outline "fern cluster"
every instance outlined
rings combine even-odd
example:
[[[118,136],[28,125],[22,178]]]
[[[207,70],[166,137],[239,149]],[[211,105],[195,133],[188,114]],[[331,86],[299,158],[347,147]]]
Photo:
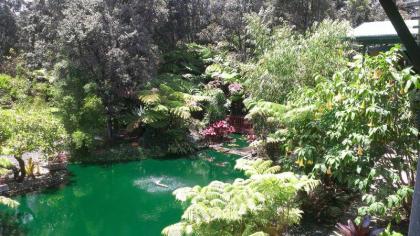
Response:
[[[141,91],[139,95],[139,99],[143,105],[137,112],[138,118],[131,126],[136,127],[143,126],[149,129],[145,134],[149,134],[148,140],[152,145],[155,140],[158,144],[160,143],[165,153],[188,153],[193,150],[193,146],[188,139],[188,134],[189,124],[194,123],[193,113],[202,111],[201,102],[205,100],[205,97],[197,95],[193,95],[186,93],[177,91],[165,84],[162,84],[157,88]]]
[[[245,170],[250,179],[238,179],[231,183],[226,183],[215,181],[204,187],[182,188],[173,192],[177,200],[188,203],[189,207],[185,211],[182,217],[182,221],[166,228],[161,232],[165,235],[259,235],[276,235],[285,230],[290,225],[298,223],[301,217],[301,213],[295,200],[296,193],[301,190],[309,191],[317,185],[318,181],[302,176],[297,176],[291,172],[279,173],[280,168],[272,165],[271,161],[258,160],[254,161],[239,159],[235,168]]]
[[[140,93],[139,97],[140,101],[144,104],[143,109],[140,110],[138,114],[141,122],[154,127],[162,127],[168,125],[172,118],[175,118],[183,120],[187,120],[191,118],[191,112],[201,111],[203,109],[199,106],[199,102],[204,100],[204,97],[198,96],[176,91],[165,84],[161,84],[158,88],[154,88],[150,90],[145,90]]]

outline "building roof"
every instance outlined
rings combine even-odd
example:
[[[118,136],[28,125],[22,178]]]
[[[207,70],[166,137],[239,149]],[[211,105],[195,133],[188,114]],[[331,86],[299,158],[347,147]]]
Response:
[[[355,28],[349,32],[348,37],[354,39],[354,40],[363,44],[388,44],[401,43],[397,33],[394,28],[390,21],[376,21],[374,22],[366,22]],[[404,20],[409,29],[412,34],[416,37],[418,33],[418,29],[414,27],[419,25],[419,20]]]

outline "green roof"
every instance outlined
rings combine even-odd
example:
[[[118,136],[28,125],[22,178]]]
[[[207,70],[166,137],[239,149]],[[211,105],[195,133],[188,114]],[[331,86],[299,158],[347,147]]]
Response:
[[[366,22],[355,28],[348,33],[348,37],[354,40],[363,44],[390,44],[401,43],[397,33],[394,28],[390,21],[377,21],[375,22]],[[418,30],[415,26],[419,25],[419,20],[406,20],[405,22],[413,36],[417,37]]]

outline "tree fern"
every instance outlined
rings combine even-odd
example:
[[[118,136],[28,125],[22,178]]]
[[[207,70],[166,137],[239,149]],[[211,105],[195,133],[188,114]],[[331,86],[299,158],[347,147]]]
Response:
[[[272,232],[272,229],[280,233],[286,226],[298,223],[301,217],[302,212],[298,209],[297,204],[294,199],[298,191],[303,190],[308,191],[314,188],[318,182],[305,176],[298,176],[290,172],[284,173],[279,173],[279,167],[273,166],[271,161],[261,160],[251,160],[241,159],[237,161],[236,168],[246,171],[250,178],[245,180],[243,179],[237,179],[232,184],[215,181],[204,187],[182,188],[174,191],[175,198],[189,204],[183,215],[180,223],[165,228],[162,233],[166,235],[267,235],[263,232]]]

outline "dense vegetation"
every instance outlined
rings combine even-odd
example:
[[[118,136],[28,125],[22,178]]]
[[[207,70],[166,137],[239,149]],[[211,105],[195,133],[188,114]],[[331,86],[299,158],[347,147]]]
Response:
[[[366,215],[374,217],[380,224],[397,223],[408,220],[415,179],[418,149],[418,131],[415,124],[414,90],[420,86],[419,76],[404,65],[399,46],[376,56],[361,55],[353,43],[344,39],[349,28],[364,21],[385,18],[376,1],[341,1],[199,0],[140,1],[66,0],[8,0],[0,2],[0,154],[12,156],[18,163],[17,167],[5,158],[0,159],[0,173],[12,172],[18,182],[34,176],[34,167],[31,161],[26,162],[21,158],[26,152],[40,152],[46,161],[53,161],[62,153],[69,153],[71,162],[108,162],[193,153],[205,144],[222,142],[235,131],[228,121],[227,116],[244,116],[252,123],[254,134],[249,135],[251,146],[257,150],[257,160],[239,159],[236,167],[244,171],[249,178],[237,180],[233,183],[212,182],[208,186],[178,189],[173,194],[187,206],[180,222],[163,230],[164,235],[280,235],[299,222],[305,210],[312,211],[305,203],[311,202],[320,209],[318,217],[331,215],[329,201],[338,199],[340,193],[360,199],[357,216],[359,221]],[[15,202],[1,197],[0,202],[13,207]],[[401,8],[403,14],[410,14],[413,9]],[[389,228],[383,235],[393,235]]]

